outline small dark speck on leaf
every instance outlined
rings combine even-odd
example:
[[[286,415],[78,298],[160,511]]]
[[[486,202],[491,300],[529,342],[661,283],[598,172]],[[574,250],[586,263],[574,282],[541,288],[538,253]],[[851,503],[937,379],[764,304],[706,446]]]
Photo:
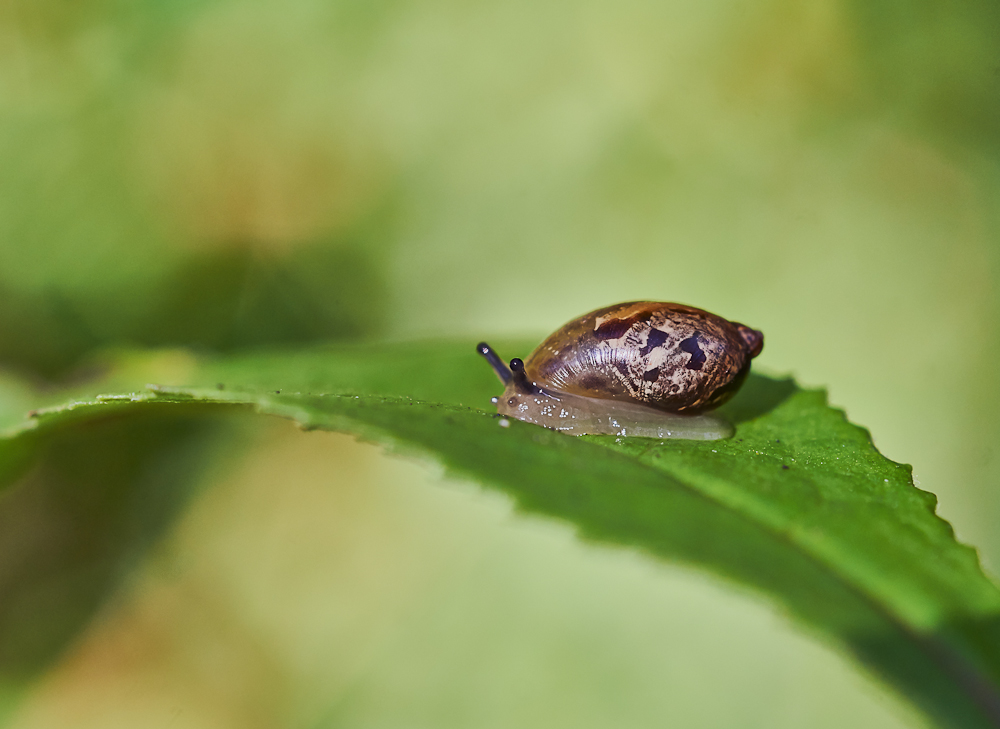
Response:
[[[27,417],[33,418],[38,417],[39,414],[37,410],[32,410],[27,413]]]
[[[782,470],[788,470],[789,468],[789,466],[787,465],[783,465],[781,466]]]
[[[275,391],[275,394],[281,394],[281,390],[280,389]]]
[[[225,387],[224,383],[217,383],[216,388],[221,391],[225,389]]]

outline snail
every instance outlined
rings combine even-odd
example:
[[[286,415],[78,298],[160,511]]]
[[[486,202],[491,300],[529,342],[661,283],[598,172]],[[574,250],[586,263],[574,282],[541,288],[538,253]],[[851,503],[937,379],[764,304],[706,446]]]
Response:
[[[732,426],[721,417],[705,414],[733,396],[747,377],[751,360],[763,350],[763,333],[694,307],[673,303],[638,301],[604,307],[572,320],[543,341],[525,360],[511,359],[509,369],[489,345],[481,342],[477,347],[506,387],[501,397],[492,399],[500,414],[573,434],[603,434],[664,438],[717,439],[732,436]]]

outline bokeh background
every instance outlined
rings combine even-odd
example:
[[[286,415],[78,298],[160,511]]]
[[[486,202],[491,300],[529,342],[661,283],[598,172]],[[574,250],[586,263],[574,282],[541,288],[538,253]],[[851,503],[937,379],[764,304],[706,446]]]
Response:
[[[895,460],[913,464],[917,479],[993,575],[1000,571],[1000,366],[1000,9],[985,0],[951,3],[837,0],[751,2],[392,0],[1,0],[0,5],[0,363],[7,374],[43,386],[86,377],[92,354],[106,348],[170,346],[210,352],[349,339],[461,338],[548,333],[572,317],[615,301],[648,298],[695,304],[766,331],[761,369],[820,387]],[[210,413],[103,424],[61,435],[19,487],[0,497],[0,718],[11,727],[761,727],[922,726],[922,720],[878,684],[755,595],[705,575],[577,541],[567,526],[515,515],[506,500],[444,477],[432,464],[395,459],[344,436],[299,432],[286,424]]]

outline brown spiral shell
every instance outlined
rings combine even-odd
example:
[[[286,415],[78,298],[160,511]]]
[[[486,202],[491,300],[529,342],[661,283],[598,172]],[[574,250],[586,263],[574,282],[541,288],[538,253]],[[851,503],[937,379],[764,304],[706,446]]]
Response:
[[[639,402],[668,412],[693,414],[719,406],[736,392],[749,372],[751,359],[759,354],[763,346],[763,333],[697,308],[673,303],[639,301],[618,304],[593,311],[568,323],[546,339],[523,363],[527,378],[542,387],[594,398]]]

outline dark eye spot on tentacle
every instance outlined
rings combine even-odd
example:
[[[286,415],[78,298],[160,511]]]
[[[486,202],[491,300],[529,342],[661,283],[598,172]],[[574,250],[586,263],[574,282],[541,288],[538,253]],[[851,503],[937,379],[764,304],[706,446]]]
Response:
[[[639,313],[627,318],[607,320],[594,330],[595,337],[600,340],[618,339],[625,335],[635,324],[649,317],[649,313]]]
[[[700,370],[706,361],[706,356],[698,344],[697,334],[680,342],[679,347],[681,350],[691,355],[691,360],[684,366],[689,369]]]
[[[653,328],[649,332],[646,343],[639,351],[641,356],[646,357],[654,349],[663,345],[669,338],[669,334],[661,330]]]
[[[660,370],[657,366],[657,368],[653,368],[644,372],[642,376],[642,380],[646,382],[654,382],[659,378]]]

